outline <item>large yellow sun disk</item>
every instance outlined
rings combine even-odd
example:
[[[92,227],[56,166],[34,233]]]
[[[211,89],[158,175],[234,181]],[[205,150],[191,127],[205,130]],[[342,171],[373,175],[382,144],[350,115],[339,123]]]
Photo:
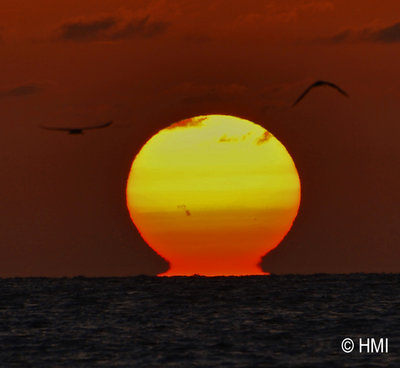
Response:
[[[262,255],[276,247],[289,230],[297,213],[300,201],[300,181],[293,161],[284,146],[271,134],[262,127],[247,120],[221,115],[206,115],[184,120],[160,131],[145,144],[133,162],[127,183],[127,204],[132,220],[147,243],[170,262],[171,267],[166,275],[229,275],[262,274],[258,264]]]

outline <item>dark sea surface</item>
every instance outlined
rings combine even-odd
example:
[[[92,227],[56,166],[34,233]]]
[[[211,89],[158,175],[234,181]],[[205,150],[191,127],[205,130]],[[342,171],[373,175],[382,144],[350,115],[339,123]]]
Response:
[[[368,274],[328,275],[322,274],[306,276],[193,277],[152,277],[142,276],[127,278],[24,278],[0,279],[0,367],[400,367],[400,274]],[[359,352],[359,338],[366,342],[368,338],[389,338],[389,353],[375,353]],[[343,353],[341,343],[344,338],[352,338],[356,344],[352,353]]]

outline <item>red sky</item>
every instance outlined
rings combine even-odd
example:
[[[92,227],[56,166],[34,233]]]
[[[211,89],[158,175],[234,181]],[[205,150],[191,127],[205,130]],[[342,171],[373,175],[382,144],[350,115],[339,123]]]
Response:
[[[142,241],[130,220],[125,203],[125,185],[131,162],[142,145],[152,134],[176,121],[193,116],[214,113],[236,115],[261,124],[285,144],[295,161],[302,180],[303,197],[298,219],[285,241],[262,261],[264,270],[279,273],[348,272],[400,272],[399,221],[400,185],[398,139],[399,135],[400,65],[400,3],[396,1],[318,1],[314,0],[272,1],[88,1],[2,0],[0,16],[0,104],[2,131],[1,136],[0,276],[98,276],[154,274],[164,271],[168,265]],[[73,136],[41,130],[38,125],[88,125],[113,119],[115,126],[80,136]],[[290,106],[307,85],[317,79],[331,80],[351,94],[349,100],[329,89],[314,90],[294,110]]]

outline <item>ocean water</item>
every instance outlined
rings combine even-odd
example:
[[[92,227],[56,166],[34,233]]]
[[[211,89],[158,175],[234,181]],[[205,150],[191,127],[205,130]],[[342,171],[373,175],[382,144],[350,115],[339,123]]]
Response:
[[[303,276],[195,277],[152,277],[142,276],[127,278],[22,278],[0,279],[0,367],[325,367],[400,367],[400,274],[368,274],[322,275]],[[366,353],[366,346],[361,353],[358,346],[360,337],[365,344],[368,338],[374,338],[377,346],[380,338],[388,339],[388,352]],[[351,338],[356,345],[352,353],[344,353],[341,346],[343,338]]]

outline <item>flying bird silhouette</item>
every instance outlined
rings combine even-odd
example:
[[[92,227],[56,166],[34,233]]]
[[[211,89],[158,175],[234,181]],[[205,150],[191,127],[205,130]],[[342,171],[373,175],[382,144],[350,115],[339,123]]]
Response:
[[[317,87],[326,86],[336,89],[338,92],[347,97],[349,97],[349,96],[345,91],[335,84],[327,81],[318,80],[309,86],[297,99],[293,104],[292,107],[296,106],[313,88]]]
[[[83,131],[86,130],[97,129],[104,128],[109,126],[114,122],[110,121],[103,124],[96,125],[92,126],[80,127],[73,128],[69,127],[58,127],[40,126],[40,127],[47,130],[68,132],[70,134],[83,134]]]

